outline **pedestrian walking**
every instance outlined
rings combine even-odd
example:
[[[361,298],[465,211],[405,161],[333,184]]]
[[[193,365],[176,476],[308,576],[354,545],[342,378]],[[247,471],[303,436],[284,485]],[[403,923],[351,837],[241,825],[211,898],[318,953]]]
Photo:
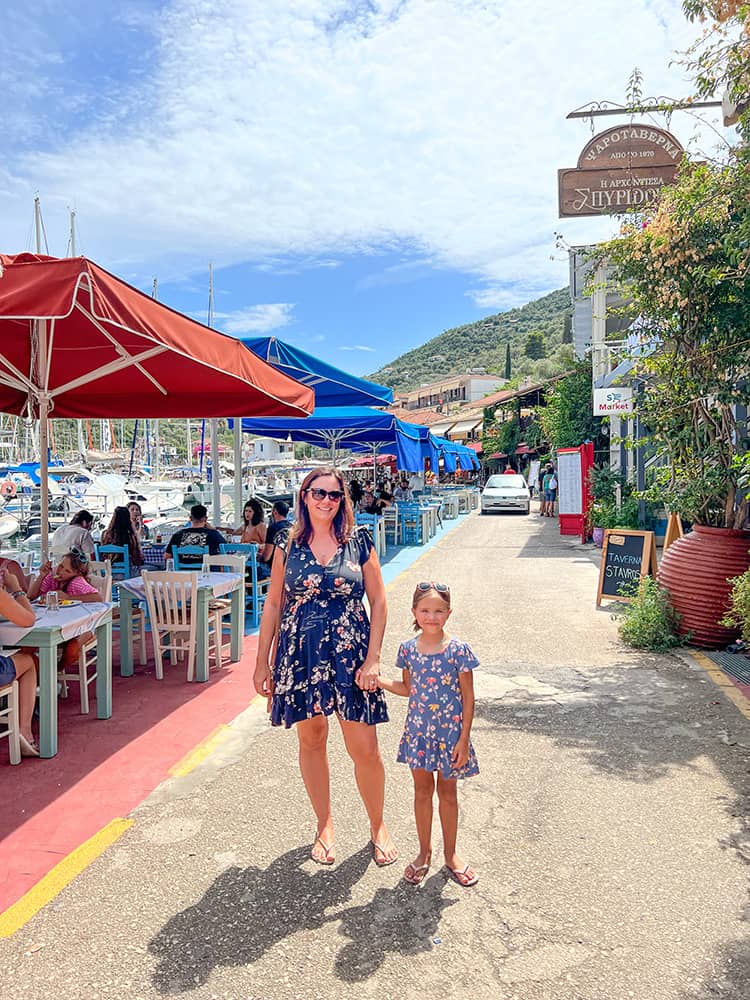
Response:
[[[468,644],[446,634],[445,627],[452,610],[449,586],[429,580],[418,584],[412,599],[412,610],[417,636],[400,644],[396,665],[402,669],[402,681],[380,680],[381,688],[409,698],[405,727],[396,759],[411,768],[414,787],[414,807],[419,847],[418,855],[404,870],[404,879],[412,885],[419,885],[427,875],[432,857],[433,798],[437,788],[445,865],[455,880],[463,887],[474,886],[478,880],[476,872],[457,852],[458,813],[457,780],[477,775],[479,770],[470,735],[474,712],[473,671],[479,662]]]
[[[558,482],[554,466],[550,463],[546,468],[543,480],[542,487],[543,491],[542,495],[543,499],[541,513],[543,516],[554,517],[554,506],[556,497]]]
[[[378,867],[392,864],[399,856],[383,820],[385,774],[376,736],[376,724],[388,721],[384,694],[378,687],[381,648],[387,612],[385,587],[372,538],[366,529],[356,527],[351,503],[342,475],[335,469],[317,469],[308,474],[300,488],[297,519],[288,537],[281,536],[277,546],[284,558],[273,559],[270,587],[262,615],[254,682],[257,691],[270,697],[271,724],[296,727],[301,774],[318,824],[310,857],[319,864],[330,865],[336,860],[327,751],[328,715],[337,714],[347,751],[354,764],[356,782],[369,819],[373,858]],[[362,605],[365,593],[369,602],[371,620]]]

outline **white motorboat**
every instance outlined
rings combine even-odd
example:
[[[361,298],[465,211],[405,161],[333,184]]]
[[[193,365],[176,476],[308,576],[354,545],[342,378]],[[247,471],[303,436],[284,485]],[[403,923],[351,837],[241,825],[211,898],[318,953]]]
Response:
[[[9,538],[16,534],[20,528],[20,522],[15,516],[9,513],[0,512],[0,540],[4,540]]]

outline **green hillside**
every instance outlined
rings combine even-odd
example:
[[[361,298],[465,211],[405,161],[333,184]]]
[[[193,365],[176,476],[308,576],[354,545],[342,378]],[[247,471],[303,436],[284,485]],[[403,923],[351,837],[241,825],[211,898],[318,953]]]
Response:
[[[402,355],[367,377],[398,390],[407,390],[449,375],[462,374],[476,368],[505,377],[506,345],[511,344],[511,378],[516,379],[526,376],[544,378],[568,369],[572,360],[571,343],[563,343],[564,333],[568,330],[571,308],[569,288],[562,288],[519,308],[484,318],[478,321],[445,331],[425,344]],[[536,337],[529,343],[529,334],[542,334],[543,341]]]

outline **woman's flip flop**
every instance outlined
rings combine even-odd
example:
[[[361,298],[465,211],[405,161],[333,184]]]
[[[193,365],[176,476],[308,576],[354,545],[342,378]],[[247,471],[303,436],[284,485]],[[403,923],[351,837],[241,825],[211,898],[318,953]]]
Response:
[[[404,872],[403,877],[406,882],[412,885],[419,885],[425,878],[430,866],[429,864],[419,866],[409,863]]]
[[[456,869],[448,868],[448,870],[456,882],[463,887],[470,887],[478,883],[478,877],[473,869],[469,864],[463,869]]]
[[[335,856],[331,856],[331,852],[335,849],[335,844],[326,845],[320,836],[317,836],[314,842],[312,851],[311,852],[311,858],[315,863],[326,866],[334,865],[335,860]],[[316,856],[313,852],[316,844],[320,844],[323,850],[323,856]]]
[[[373,851],[373,859],[378,867],[385,867],[394,863],[398,858],[398,853],[396,852],[395,856],[391,858],[388,858],[386,853],[387,847],[371,840]]]

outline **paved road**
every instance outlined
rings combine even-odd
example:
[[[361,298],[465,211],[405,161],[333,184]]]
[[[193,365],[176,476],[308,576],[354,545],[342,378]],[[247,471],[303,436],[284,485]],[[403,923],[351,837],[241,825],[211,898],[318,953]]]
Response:
[[[297,773],[294,734],[269,730],[257,706],[239,720],[229,741],[191,776],[166,784],[137,812],[133,828],[0,951],[8,995],[24,1000],[183,996],[205,1000],[286,1000],[290,998],[513,998],[517,1000],[655,1000],[749,996],[748,902],[750,725],[698,670],[677,657],[635,655],[621,646],[608,611],[595,611],[596,567],[584,550],[557,536],[556,524],[533,516],[484,518],[474,514],[390,587],[391,617],[385,659],[392,663],[398,641],[409,634],[411,589],[420,578],[449,581],[454,600],[453,632],[471,642],[482,661],[475,738],[482,773],[463,787],[461,844],[482,877],[478,887],[464,891],[435,867],[418,891],[400,882],[400,866],[379,870],[369,860],[367,829],[337,732],[332,742],[339,861],[333,869],[319,869],[306,859],[313,826]],[[406,860],[414,849],[409,774],[393,762],[405,704],[391,698],[393,722],[381,733],[388,774],[388,815]]]

